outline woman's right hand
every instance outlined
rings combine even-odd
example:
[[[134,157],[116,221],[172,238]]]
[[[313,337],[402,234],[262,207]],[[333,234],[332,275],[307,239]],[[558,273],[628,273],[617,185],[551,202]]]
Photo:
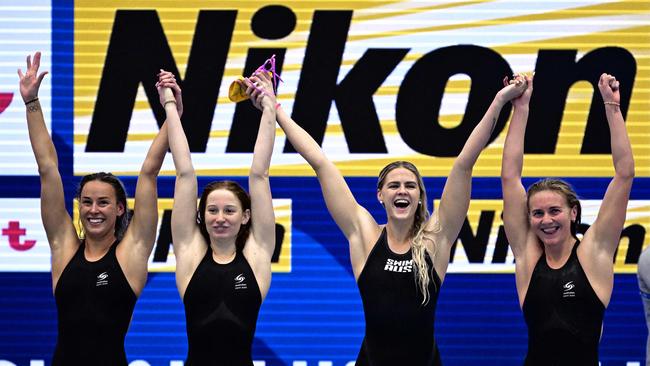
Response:
[[[28,55],[26,60],[27,66],[25,74],[23,74],[21,68],[18,69],[20,92],[24,102],[28,102],[33,100],[38,97],[38,92],[44,76],[49,72],[45,71],[39,75],[38,70],[40,66],[41,53],[40,51],[35,53],[32,63],[31,55]]]
[[[520,108],[528,106],[530,101],[533,90],[533,81],[534,75],[532,76],[524,75],[523,77],[526,83],[526,88],[520,96],[515,98],[511,100],[512,103],[515,108]]]
[[[164,92],[164,88],[170,88],[172,91],[174,96],[179,118],[182,117],[183,111],[182,92],[175,79],[173,73],[166,71],[161,69],[158,75],[159,80],[155,85],[159,94],[160,103],[164,107],[166,99]]]
[[[257,109],[262,110],[266,107],[267,108],[274,109],[277,102],[276,97],[274,93],[272,80],[270,75],[266,72],[256,72],[249,78],[244,79],[243,83],[246,88],[246,92],[253,104]]]
[[[600,77],[598,86],[602,97],[603,101],[607,103],[620,103],[620,84],[613,75],[603,73]]]
[[[527,87],[527,81],[525,77],[518,74],[511,80],[509,82],[507,77],[503,80],[505,85],[497,94],[497,98],[501,99],[503,103],[505,103],[519,97],[523,94]]]

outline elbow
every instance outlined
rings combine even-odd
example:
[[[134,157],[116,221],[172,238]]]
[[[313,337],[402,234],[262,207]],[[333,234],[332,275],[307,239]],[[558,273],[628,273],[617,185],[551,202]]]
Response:
[[[270,176],[268,167],[267,169],[251,169],[249,177],[252,180],[268,180]]]
[[[335,164],[324,156],[325,155],[321,155],[311,159],[307,159],[308,162],[313,169],[317,174],[328,171],[332,168],[337,169]]]
[[[196,179],[196,175],[193,169],[177,169],[176,174],[177,179]]]
[[[510,180],[518,178],[517,174],[508,170],[508,169],[502,167],[501,172],[501,179],[504,180]]]
[[[502,160],[501,173],[500,173],[502,181],[521,180],[521,164],[510,160]]]
[[[616,175],[621,178],[626,180],[630,180],[631,181],[635,176],[635,169],[634,162],[633,158],[631,158],[621,164],[615,169],[616,171]]]
[[[503,169],[502,167],[501,174],[501,182],[505,184],[513,182],[520,182],[521,178],[520,174],[518,174],[512,171],[507,170],[509,169]]]
[[[159,166],[154,166],[154,164],[147,164],[145,163],[142,167],[140,173],[141,176],[145,176],[156,177],[159,175],[161,167]]]
[[[473,170],[474,165],[476,161],[476,159],[472,160],[465,155],[461,153],[455,161],[452,169],[459,172],[471,175]]]
[[[49,161],[45,163],[38,164],[38,170],[39,176],[43,177],[45,176],[49,176],[53,174],[59,174],[58,169],[57,163],[54,161]]]

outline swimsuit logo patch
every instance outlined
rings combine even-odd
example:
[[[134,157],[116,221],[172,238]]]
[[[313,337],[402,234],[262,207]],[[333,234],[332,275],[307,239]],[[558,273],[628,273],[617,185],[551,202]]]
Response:
[[[563,298],[574,297],[575,297],[575,293],[576,292],[572,291],[575,287],[572,280],[563,285],[564,290],[563,294]]]
[[[247,285],[245,282],[245,277],[243,274],[239,274],[234,278],[235,284],[235,290],[246,289],[247,289]]]
[[[108,274],[107,272],[103,272],[98,275],[97,276],[96,287],[101,286],[107,285],[108,283]]]
[[[413,260],[402,260],[400,261],[388,258],[386,262],[384,269],[384,271],[397,272],[407,272],[409,273],[413,271]]]

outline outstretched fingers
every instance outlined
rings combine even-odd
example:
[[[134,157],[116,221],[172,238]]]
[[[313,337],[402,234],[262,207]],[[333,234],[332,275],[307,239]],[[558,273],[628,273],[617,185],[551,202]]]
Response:
[[[26,56],[26,61],[27,67],[24,73],[20,67],[17,71],[19,78],[20,92],[25,102],[32,100],[38,96],[38,91],[44,78],[48,74],[47,70],[38,74],[38,70],[40,66],[41,53],[36,51],[33,61],[31,55]]]
[[[35,73],[37,72],[40,66],[41,54],[41,52],[36,52],[34,56],[33,63]]]

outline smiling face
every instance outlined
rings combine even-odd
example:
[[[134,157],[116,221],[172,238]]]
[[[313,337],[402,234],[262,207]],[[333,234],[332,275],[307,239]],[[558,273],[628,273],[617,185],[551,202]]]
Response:
[[[557,192],[549,190],[542,190],[531,195],[528,203],[530,224],[538,237],[545,245],[560,245],[573,240],[571,229],[572,222],[576,221],[577,213],[577,208],[569,206],[565,197],[561,194]]]
[[[204,225],[211,240],[223,241],[236,240],[242,226],[249,222],[250,216],[250,210],[243,210],[241,202],[234,193],[226,189],[216,189],[209,193],[206,200],[206,206],[204,214],[205,220]]]
[[[387,216],[389,220],[393,219],[402,220],[413,220],[420,204],[421,189],[418,183],[418,179],[414,173],[404,167],[399,167],[392,170],[386,174],[382,185],[377,193],[377,197],[386,209]]]
[[[115,228],[118,217],[124,215],[125,209],[123,204],[117,202],[115,190],[110,184],[97,180],[93,180],[86,183],[82,188],[79,199],[79,211],[81,224],[87,237],[105,237],[108,235],[115,235]]]

